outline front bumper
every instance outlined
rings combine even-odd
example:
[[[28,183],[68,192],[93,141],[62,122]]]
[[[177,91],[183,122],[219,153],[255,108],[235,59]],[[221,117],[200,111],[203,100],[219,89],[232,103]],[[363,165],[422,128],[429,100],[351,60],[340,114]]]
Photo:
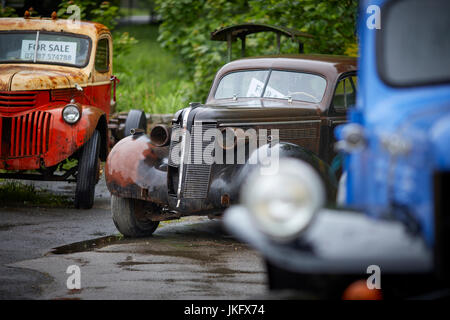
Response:
[[[227,228],[232,233],[261,252],[264,257],[272,264],[290,272],[315,275],[367,275],[367,268],[372,265],[379,266],[383,274],[424,274],[431,273],[433,269],[432,253],[426,246],[421,238],[408,234],[402,224],[394,221],[384,221],[374,220],[362,214],[344,211],[322,210],[317,216],[310,227],[299,237],[295,243],[281,244],[271,240],[256,228],[248,211],[242,206],[233,206],[225,212],[224,222]]]

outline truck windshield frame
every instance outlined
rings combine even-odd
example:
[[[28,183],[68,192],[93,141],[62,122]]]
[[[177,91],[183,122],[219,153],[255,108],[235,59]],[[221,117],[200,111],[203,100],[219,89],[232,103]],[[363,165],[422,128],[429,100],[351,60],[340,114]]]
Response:
[[[376,30],[376,54],[377,72],[383,82],[392,87],[409,87],[439,84],[450,82],[450,39],[447,34],[450,29],[450,17],[448,13],[450,9],[450,3],[446,0],[426,1],[414,0],[410,1],[398,0],[390,2],[383,6],[381,20],[381,29]]]

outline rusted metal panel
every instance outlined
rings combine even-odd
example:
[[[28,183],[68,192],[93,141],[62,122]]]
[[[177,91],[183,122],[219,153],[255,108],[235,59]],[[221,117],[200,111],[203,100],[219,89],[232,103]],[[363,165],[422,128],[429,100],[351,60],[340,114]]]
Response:
[[[80,34],[88,36],[95,39],[101,34],[110,33],[107,27],[99,23],[83,21],[79,21],[79,27],[75,26],[73,22],[65,19],[60,19],[42,18],[4,18],[0,19],[0,30],[35,30],[51,32],[63,32]]]
[[[74,154],[90,139],[102,116],[108,121],[111,107],[112,47],[111,35],[108,29],[101,24],[82,21],[76,29],[70,21],[62,19],[28,18],[1,18],[0,23],[0,31],[30,31],[51,32],[87,36],[91,41],[88,63],[83,67],[38,63],[0,63],[0,123],[0,140],[2,144],[0,155],[0,169],[17,170],[31,170],[40,168],[41,166],[50,167],[55,165]],[[109,68],[97,82],[93,75],[97,42],[101,38],[108,38],[110,46],[110,59]],[[62,108],[73,99],[78,104],[82,113],[81,119],[75,124],[71,125],[62,120]],[[101,136],[106,137],[105,145],[110,138],[106,126]],[[106,153],[110,149],[106,145]],[[78,91],[79,86],[84,91]]]
[[[9,152],[1,154],[0,161],[0,168],[5,168],[17,170],[32,170],[40,167],[40,158],[47,167],[55,165],[70,156],[87,142],[92,135],[100,118],[105,113],[100,109],[88,106],[81,106],[83,114],[82,119],[74,125],[70,125],[64,122],[61,117],[62,110],[65,105],[61,105],[58,107],[53,106],[51,109],[44,108],[17,116],[1,118],[3,122],[10,122],[11,128],[11,134],[8,141],[5,140],[9,137],[0,136],[2,146],[8,144],[9,146]],[[29,158],[21,162],[16,160],[21,157]],[[38,161],[34,158],[38,156]]]
[[[119,196],[146,200],[154,202],[158,204],[163,204],[167,202],[167,162],[169,151],[168,146],[158,147],[152,144],[148,136],[142,134],[137,136],[130,136],[123,139],[112,149],[108,157],[105,167],[105,175],[107,186],[111,193]]]

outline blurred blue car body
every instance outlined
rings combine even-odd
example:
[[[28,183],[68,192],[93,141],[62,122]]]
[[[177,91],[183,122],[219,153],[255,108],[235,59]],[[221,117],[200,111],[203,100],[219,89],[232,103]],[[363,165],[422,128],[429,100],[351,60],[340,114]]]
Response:
[[[412,0],[361,0],[357,27],[360,46],[358,95],[356,105],[348,114],[349,123],[338,127],[335,132],[338,139],[337,147],[344,155],[344,178],[340,192],[343,200],[342,206],[352,211],[322,209],[309,227],[293,241],[286,243],[274,241],[255,226],[251,208],[241,205],[230,208],[225,215],[225,224],[232,233],[261,251],[266,261],[270,289],[292,289],[308,292],[307,297],[338,299],[355,280],[368,278],[367,267],[371,265],[381,266],[383,297],[388,298],[434,298],[449,297],[450,263],[450,195],[450,124],[450,2],[443,0],[428,1]]]

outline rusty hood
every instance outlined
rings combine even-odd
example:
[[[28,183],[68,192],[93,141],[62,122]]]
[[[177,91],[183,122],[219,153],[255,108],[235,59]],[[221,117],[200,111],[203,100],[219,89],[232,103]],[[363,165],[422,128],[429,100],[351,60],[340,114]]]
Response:
[[[69,88],[74,87],[75,83],[82,85],[87,83],[88,79],[88,75],[81,69],[74,70],[74,68],[57,66],[32,66],[20,64],[21,65],[0,65],[0,90],[7,91],[47,90]]]

